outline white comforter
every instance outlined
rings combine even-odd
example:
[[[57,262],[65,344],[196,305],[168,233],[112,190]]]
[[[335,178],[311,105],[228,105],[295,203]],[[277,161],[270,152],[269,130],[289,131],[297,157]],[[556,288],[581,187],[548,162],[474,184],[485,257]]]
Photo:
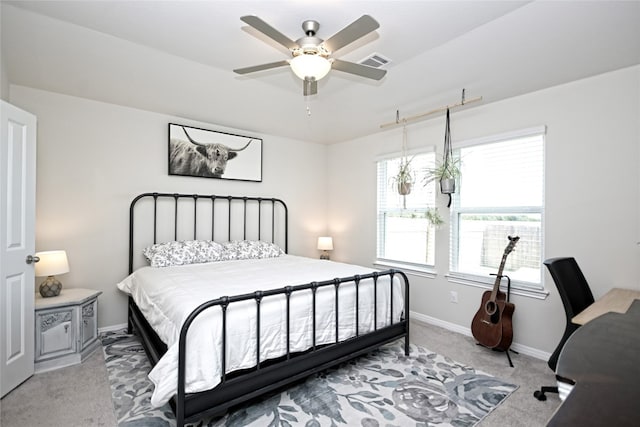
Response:
[[[203,302],[221,297],[250,293],[256,291],[356,275],[370,273],[372,269],[346,264],[287,255],[275,258],[226,261],[204,264],[160,268],[142,267],[117,285],[119,289],[131,295],[157,334],[168,345],[168,350],[151,371],[149,377],[156,386],[150,402],[155,406],[162,406],[177,392],[178,341],[181,326],[188,315]],[[190,327],[187,339],[186,393],[210,390],[221,382],[221,309],[217,306],[202,313]],[[228,305],[227,321],[226,372],[253,367],[256,363],[256,303],[252,300]],[[261,306],[260,361],[286,355],[286,300],[283,294],[263,299]],[[297,292],[291,296],[290,341],[290,352],[305,350],[313,346],[312,299],[310,290]],[[318,290],[316,297],[316,344],[335,342],[335,288],[330,286]],[[355,335],[355,293],[353,284],[340,285],[339,302],[339,341]],[[364,281],[360,285],[359,324],[360,334],[373,330],[374,304],[372,280]],[[377,314],[378,328],[387,325],[390,317],[389,288],[388,275],[378,279]],[[399,321],[403,307],[402,286],[396,277],[393,293],[393,321]]]

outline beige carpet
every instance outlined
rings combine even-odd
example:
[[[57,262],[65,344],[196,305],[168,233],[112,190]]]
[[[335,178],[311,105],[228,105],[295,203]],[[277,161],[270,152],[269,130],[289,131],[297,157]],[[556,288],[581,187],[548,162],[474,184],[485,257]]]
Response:
[[[38,426],[67,427],[116,426],[103,353],[97,350],[83,364],[35,375],[0,401],[0,427],[33,427]],[[504,354],[491,351],[476,345],[472,338],[451,332],[438,327],[413,322],[412,327],[412,342],[510,382],[519,385],[519,389],[508,398],[481,423],[481,427],[544,427],[560,402],[557,395],[549,394],[546,402],[538,402],[531,394],[542,384],[552,386],[555,382],[554,375],[544,361],[521,355],[512,355],[515,368],[510,368]]]
[[[100,346],[92,355],[81,364],[34,375],[3,398],[0,402],[0,427],[6,427],[85,427],[116,426],[116,420],[111,399],[111,393],[102,349]]]

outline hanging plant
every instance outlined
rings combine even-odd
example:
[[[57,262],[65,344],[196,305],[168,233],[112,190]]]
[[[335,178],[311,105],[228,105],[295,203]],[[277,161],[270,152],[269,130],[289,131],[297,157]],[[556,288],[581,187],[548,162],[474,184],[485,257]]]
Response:
[[[415,175],[412,170],[411,165],[412,158],[407,158],[407,142],[406,125],[403,128],[401,156],[400,163],[397,173],[391,179],[392,184],[400,195],[403,196],[403,208],[406,208],[406,200],[405,196],[411,193],[412,186],[415,182]]]
[[[425,214],[425,216],[429,223],[433,225],[436,229],[437,228],[445,223],[443,219],[440,215],[438,209],[439,208],[428,208]]]
[[[400,195],[405,196],[411,193],[412,186],[415,181],[415,177],[411,169],[411,163],[412,159],[402,158],[398,171],[395,176],[391,177],[391,181]]]
[[[446,194],[455,193],[455,181],[461,175],[460,166],[460,159],[452,159],[445,162],[441,162],[439,161],[435,168],[425,168],[425,174],[424,186],[434,181],[440,182],[441,188],[441,193]],[[443,190],[443,187],[447,188],[451,188],[448,182],[443,183],[443,181],[453,181],[453,191],[447,191]]]
[[[440,193],[449,195],[449,207],[451,203],[451,194],[455,192],[455,187],[456,179],[460,177],[461,173],[460,166],[460,158],[454,158],[451,142],[450,117],[449,109],[446,110],[446,119],[443,157],[441,161],[437,162],[436,167],[425,169],[425,175],[424,186],[434,181],[440,182]]]

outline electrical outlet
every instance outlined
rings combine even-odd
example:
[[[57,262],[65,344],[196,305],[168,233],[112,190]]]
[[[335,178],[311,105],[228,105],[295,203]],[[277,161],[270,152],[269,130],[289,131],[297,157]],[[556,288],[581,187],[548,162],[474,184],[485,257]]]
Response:
[[[458,303],[458,292],[456,291],[450,291],[450,302],[453,303]]]

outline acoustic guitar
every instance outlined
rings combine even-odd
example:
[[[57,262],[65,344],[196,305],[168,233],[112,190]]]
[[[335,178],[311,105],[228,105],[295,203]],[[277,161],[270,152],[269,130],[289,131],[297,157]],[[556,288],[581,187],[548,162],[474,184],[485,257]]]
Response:
[[[487,291],[483,293],[481,304],[479,309],[472,320],[471,328],[474,338],[482,345],[492,349],[507,351],[513,341],[512,316],[515,309],[515,305],[507,301],[506,294],[499,290],[503,271],[508,256],[513,250],[519,239],[519,236],[514,237],[508,236],[509,242],[504,251],[498,273],[492,291]]]

